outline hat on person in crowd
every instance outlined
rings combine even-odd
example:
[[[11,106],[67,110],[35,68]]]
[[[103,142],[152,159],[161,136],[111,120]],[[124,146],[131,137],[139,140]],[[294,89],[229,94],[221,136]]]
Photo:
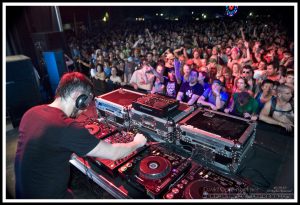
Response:
[[[172,53],[168,53],[166,57],[168,59],[174,59],[175,58],[173,54]]]
[[[213,84],[216,83],[220,85],[221,86],[223,86],[223,84],[219,79],[215,79],[213,82]]]
[[[132,57],[128,57],[127,61],[128,59],[128,62],[133,62],[133,58]]]

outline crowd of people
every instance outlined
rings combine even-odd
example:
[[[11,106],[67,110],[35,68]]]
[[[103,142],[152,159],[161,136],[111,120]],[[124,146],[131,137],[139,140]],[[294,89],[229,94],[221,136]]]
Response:
[[[281,22],[271,18],[261,19],[243,20],[225,19],[200,22],[154,22],[130,24],[94,31],[83,30],[80,36],[68,35],[68,43],[74,64],[68,67],[70,71],[76,70],[81,72],[92,79],[103,81],[116,86],[131,86],[135,89],[168,96],[191,105],[203,106],[216,110],[254,120],[259,120],[280,126],[291,132],[294,125],[294,41]]]

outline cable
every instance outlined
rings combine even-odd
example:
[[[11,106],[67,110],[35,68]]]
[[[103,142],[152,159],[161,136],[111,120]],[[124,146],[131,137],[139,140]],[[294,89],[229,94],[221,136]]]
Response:
[[[106,125],[111,133],[113,132],[113,131],[108,123],[106,116],[103,116],[101,114],[101,112],[99,112],[100,114],[100,116],[104,117],[103,118],[105,122]]]
[[[123,120],[128,120],[128,124],[129,122],[127,130],[130,130],[131,126],[130,115],[128,107],[126,110],[127,114],[127,117]]]

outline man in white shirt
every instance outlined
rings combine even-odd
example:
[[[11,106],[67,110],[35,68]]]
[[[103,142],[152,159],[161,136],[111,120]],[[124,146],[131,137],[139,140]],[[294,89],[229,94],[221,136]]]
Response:
[[[140,89],[148,91],[151,91],[153,85],[154,77],[155,75],[152,73],[154,69],[149,65],[147,61],[143,61],[141,69],[134,71],[134,72],[130,80],[130,84],[134,87],[135,90]]]

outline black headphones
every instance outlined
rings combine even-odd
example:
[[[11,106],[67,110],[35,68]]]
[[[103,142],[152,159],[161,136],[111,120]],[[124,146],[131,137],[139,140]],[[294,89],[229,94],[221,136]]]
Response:
[[[76,100],[76,108],[80,110],[85,110],[88,106],[90,103],[92,99],[92,95],[89,96],[85,94],[81,94]]]

